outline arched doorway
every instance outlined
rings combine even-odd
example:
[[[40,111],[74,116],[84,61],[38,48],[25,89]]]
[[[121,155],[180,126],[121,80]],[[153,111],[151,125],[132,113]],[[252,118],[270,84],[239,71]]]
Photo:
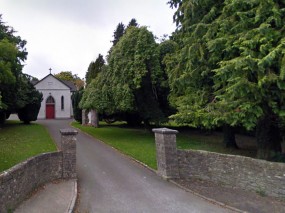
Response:
[[[51,96],[49,96],[46,101],[46,119],[54,119],[55,117],[55,101],[53,97]]]

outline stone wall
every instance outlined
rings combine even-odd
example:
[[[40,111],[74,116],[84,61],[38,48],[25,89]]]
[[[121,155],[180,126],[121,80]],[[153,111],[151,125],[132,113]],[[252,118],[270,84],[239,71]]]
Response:
[[[45,183],[62,178],[62,152],[47,153],[43,154],[34,157],[29,159],[7,170],[0,174],[0,212],[5,212],[9,210],[9,209],[13,209],[26,198],[26,196],[37,188]]]
[[[230,186],[258,192],[261,192],[271,196],[285,198],[285,163],[275,163],[241,156],[227,155],[203,151],[185,150],[177,150],[176,145],[176,137],[177,131],[163,128],[160,129],[154,129],[156,142],[158,173],[161,176],[165,178],[187,178],[194,177],[205,180],[208,180]]]
[[[196,177],[205,180],[210,180],[216,183],[221,183],[229,186],[238,187],[247,190],[262,192],[268,195],[276,197],[285,197],[285,163],[275,163],[262,160],[259,160],[247,157],[221,154],[203,151],[183,150],[177,150],[179,174],[181,178]]]
[[[35,189],[44,184],[55,180],[69,178],[76,178],[76,137],[77,131],[70,129],[61,130],[62,138],[61,147],[62,151],[41,154],[37,156],[31,158],[1,173],[0,174],[0,212],[3,213],[9,212],[14,209],[34,191]]]

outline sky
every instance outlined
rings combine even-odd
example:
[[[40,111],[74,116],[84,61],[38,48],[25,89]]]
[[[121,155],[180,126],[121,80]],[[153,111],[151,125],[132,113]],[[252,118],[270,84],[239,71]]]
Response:
[[[41,79],[50,73],[49,69],[52,69],[51,73],[56,74],[62,71],[70,71],[83,79],[91,61],[95,61],[99,54],[106,55],[112,45],[113,33],[120,21],[126,26],[132,18],[135,18],[140,26],[147,26],[150,31],[159,38],[166,34],[170,35],[176,29],[172,19],[174,12],[167,4],[168,0],[0,0],[0,14],[2,14],[2,21],[16,30],[18,35],[27,42],[28,57],[23,68],[23,72]]]

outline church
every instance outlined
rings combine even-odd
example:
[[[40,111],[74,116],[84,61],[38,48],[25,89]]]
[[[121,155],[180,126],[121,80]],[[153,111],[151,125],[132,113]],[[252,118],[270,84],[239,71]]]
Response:
[[[40,110],[38,115],[38,119],[62,119],[71,118],[73,115],[73,111],[71,97],[72,93],[76,91],[76,87],[73,82],[61,80],[57,78],[51,74],[49,74],[41,80],[33,84],[37,90],[43,94],[43,99]]]

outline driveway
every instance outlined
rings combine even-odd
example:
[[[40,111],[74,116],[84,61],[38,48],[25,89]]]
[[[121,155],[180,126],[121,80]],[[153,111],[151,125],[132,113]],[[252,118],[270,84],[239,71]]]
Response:
[[[183,190],[169,182],[162,179],[151,171],[121,154],[112,148],[93,138],[79,131],[77,138],[77,163],[78,181],[80,188],[80,192],[79,196],[80,200],[77,211],[81,213],[102,213],[106,212],[110,213],[114,212],[149,213],[173,213],[178,212],[205,213],[209,212],[214,213],[233,212],[229,210],[208,202],[190,193]],[[41,120],[37,122],[45,125],[58,145],[60,141],[59,129],[68,128],[71,120]]]

